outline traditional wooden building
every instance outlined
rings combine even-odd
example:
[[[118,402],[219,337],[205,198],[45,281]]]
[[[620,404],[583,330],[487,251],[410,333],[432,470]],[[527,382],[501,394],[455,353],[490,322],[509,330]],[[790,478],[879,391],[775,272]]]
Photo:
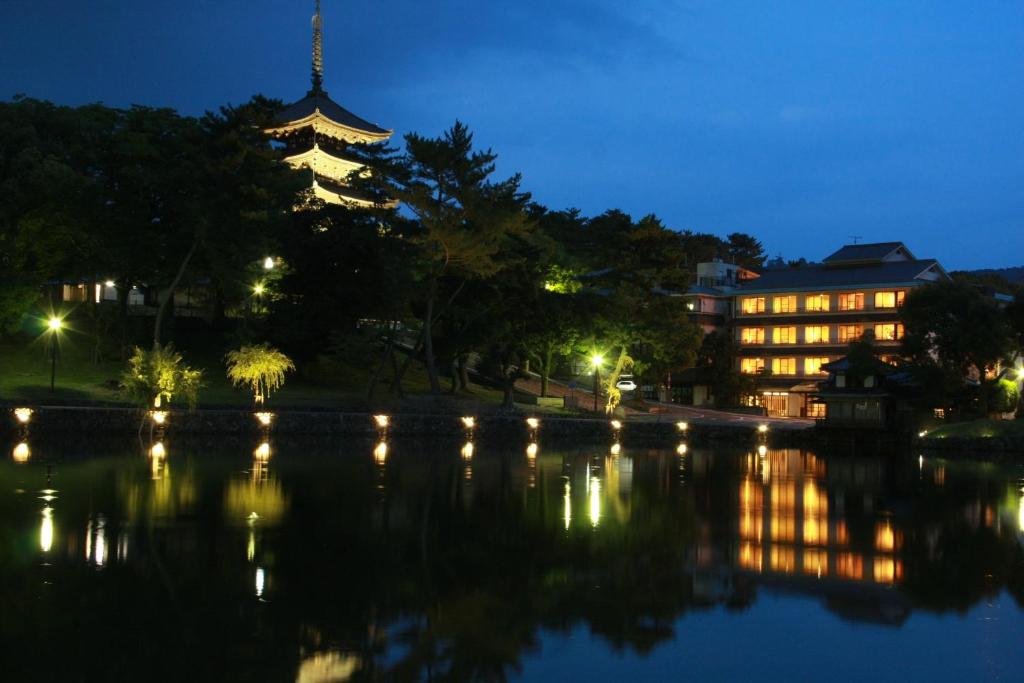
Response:
[[[349,151],[352,144],[371,144],[387,141],[393,132],[363,119],[334,102],[323,88],[323,23],[318,0],[313,22],[312,88],[305,97],[287,106],[278,113],[274,126],[265,131],[285,146],[287,162],[294,167],[309,169],[312,173],[312,188],[316,197],[328,203],[361,206],[373,205],[372,201],[349,186],[348,179],[353,172],[366,172],[364,167]]]

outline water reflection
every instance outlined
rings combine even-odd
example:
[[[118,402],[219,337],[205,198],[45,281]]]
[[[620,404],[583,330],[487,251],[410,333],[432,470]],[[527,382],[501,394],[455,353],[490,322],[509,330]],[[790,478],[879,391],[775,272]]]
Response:
[[[680,617],[695,631],[724,618],[741,623],[755,606],[783,620],[798,598],[819,604],[821,625],[838,618],[869,629],[888,628],[893,639],[914,627],[910,614],[965,610],[1009,592],[1019,604],[1003,603],[1002,619],[1018,618],[1024,589],[1024,496],[1019,473],[982,465],[878,456],[830,457],[794,449],[713,450],[684,442],[650,450],[625,445],[563,448],[533,441],[501,449],[472,441],[434,446],[385,441],[291,445],[238,443],[222,450],[162,442],[118,456],[61,460],[37,497],[14,494],[21,482],[42,480],[42,460],[0,464],[0,506],[10,523],[0,526],[0,549],[32,547],[28,560],[9,550],[0,554],[0,578],[13,597],[34,608],[0,612],[4,632],[34,634],[25,642],[79,643],[110,655],[110,643],[134,637],[172,653],[170,668],[178,678],[209,678],[205,663],[242,652],[239,679],[272,670],[274,680],[503,680],[528,658],[545,656],[542,644],[552,631],[568,633],[581,624],[608,649],[645,655],[682,637]],[[38,602],[39,550],[59,600]],[[56,618],[84,601],[93,606],[84,624]],[[121,653],[123,666],[145,679],[145,660]],[[88,663],[67,678],[103,678]],[[837,646],[811,637],[806,652]]]

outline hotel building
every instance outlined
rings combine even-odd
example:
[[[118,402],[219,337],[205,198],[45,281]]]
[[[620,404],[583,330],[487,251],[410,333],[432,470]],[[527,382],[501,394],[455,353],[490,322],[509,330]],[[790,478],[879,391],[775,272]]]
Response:
[[[755,378],[756,393],[748,398],[751,404],[763,406],[772,416],[821,417],[824,406],[807,400],[827,374],[821,366],[844,356],[849,343],[871,334],[883,360],[896,358],[904,332],[898,313],[909,291],[930,282],[948,279],[948,274],[935,259],[918,259],[900,242],[883,243],[846,245],[819,263],[765,269],[759,276],[746,278],[730,287],[717,290],[731,298],[731,327],[741,348],[738,370]],[[700,284],[686,296],[700,300]]]

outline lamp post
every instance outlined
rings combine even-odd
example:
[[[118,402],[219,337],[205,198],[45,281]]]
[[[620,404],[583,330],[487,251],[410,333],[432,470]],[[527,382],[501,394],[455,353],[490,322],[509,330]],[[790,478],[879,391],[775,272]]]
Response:
[[[62,327],[62,320],[52,315],[47,322],[50,337],[51,357],[51,377],[50,394],[54,393],[55,389],[55,373],[57,353],[57,336]]]
[[[600,354],[594,354],[591,358],[591,363],[593,367],[594,375],[593,391],[594,397],[594,412],[598,412],[598,401],[600,377],[599,371],[604,359]]]

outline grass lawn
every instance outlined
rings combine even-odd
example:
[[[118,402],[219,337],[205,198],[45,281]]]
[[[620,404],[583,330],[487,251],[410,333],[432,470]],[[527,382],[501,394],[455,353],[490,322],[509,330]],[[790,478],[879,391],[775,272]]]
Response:
[[[42,404],[124,403],[117,389],[117,380],[125,365],[115,361],[105,361],[97,365],[91,362],[89,343],[72,337],[63,339],[57,361],[55,393],[50,393],[50,355],[44,342],[26,343],[0,342],[0,402]],[[316,364],[288,377],[283,389],[272,396],[269,404],[271,408],[358,410],[373,408],[364,398],[374,364],[366,361],[343,365],[336,362]],[[204,388],[200,391],[199,407],[251,407],[251,396],[247,391],[233,388],[227,381],[221,352],[200,353],[184,351],[186,363],[204,370]],[[403,381],[403,387],[409,396],[405,404],[421,403],[429,393],[429,384],[425,369],[420,363],[412,363]],[[502,393],[495,389],[473,384],[470,393],[448,398],[472,404],[501,405]],[[404,405],[391,394],[387,374],[378,385],[374,405],[399,409]],[[563,409],[541,409],[540,412],[563,413]]]
[[[925,437],[927,439],[958,438],[996,438],[1011,437],[1024,438],[1024,420],[1002,420],[980,419],[972,421],[948,424],[929,431]]]

